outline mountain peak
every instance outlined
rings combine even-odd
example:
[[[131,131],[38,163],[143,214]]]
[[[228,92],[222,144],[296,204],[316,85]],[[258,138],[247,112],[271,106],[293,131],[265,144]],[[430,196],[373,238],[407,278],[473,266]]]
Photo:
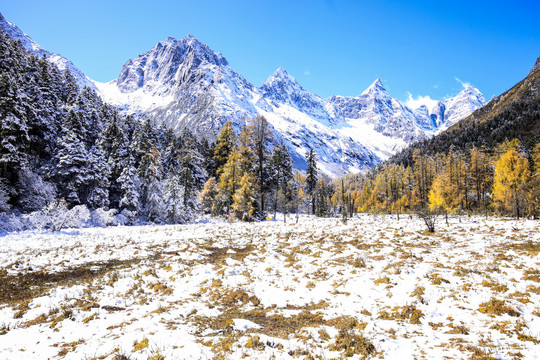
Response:
[[[298,83],[296,79],[292,76],[283,68],[279,67],[263,84],[260,88],[274,88],[278,87],[281,88],[293,86],[295,88],[299,88],[301,87]]]
[[[384,86],[380,78],[378,78],[360,95],[377,94],[387,94],[387,91]]]
[[[538,57],[535,64],[531,70],[529,74],[530,77],[533,73],[534,73],[538,71],[540,71],[540,57]],[[0,15],[1,17],[1,13]]]

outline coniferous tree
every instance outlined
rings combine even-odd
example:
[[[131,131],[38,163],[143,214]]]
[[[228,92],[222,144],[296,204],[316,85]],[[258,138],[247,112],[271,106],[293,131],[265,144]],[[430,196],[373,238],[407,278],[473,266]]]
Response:
[[[155,145],[148,154],[143,157],[139,170],[141,178],[141,187],[144,189],[143,194],[144,204],[143,204],[146,215],[150,221],[158,222],[161,221],[164,212],[162,176],[161,154]]]
[[[500,209],[513,212],[516,218],[520,218],[526,201],[526,191],[525,186],[529,180],[530,176],[529,162],[523,153],[518,151],[516,148],[512,147],[501,155],[495,165],[495,171],[493,189],[493,196],[494,200]]]
[[[224,211],[228,215],[230,214],[230,210],[233,200],[233,196],[238,188],[240,179],[242,175],[241,172],[237,147],[234,147],[226,163],[221,170],[221,174],[219,179],[218,192],[215,205],[216,212],[221,215]]]
[[[223,126],[218,135],[215,143],[214,152],[213,158],[216,170],[216,177],[219,178],[220,177],[224,167],[227,162],[232,151],[235,146],[236,142],[236,136],[233,129],[232,122],[228,121]]]
[[[216,180],[214,177],[210,177],[204,185],[203,189],[200,194],[199,201],[201,205],[201,209],[205,214],[209,214],[216,213],[214,206],[218,192],[218,188]]]
[[[235,192],[233,196],[233,201],[232,208],[234,211],[235,217],[243,221],[251,221],[253,217],[255,210],[255,206],[254,206],[256,194],[254,188],[255,188],[254,184],[255,178],[249,173],[246,171],[240,180],[238,189]]]
[[[171,164],[164,185],[164,195],[166,219],[167,222],[175,224],[180,223],[185,223],[187,219],[185,206],[183,203],[183,189],[180,181],[180,177]]]
[[[317,186],[318,179],[316,159],[316,155],[313,149],[310,149],[307,160],[307,167],[305,184],[305,193],[311,197],[311,213],[315,215],[315,204],[316,200],[315,198]]]
[[[293,178],[292,165],[292,160],[288,151],[284,143],[282,142],[274,146],[272,153],[271,163],[273,186],[274,184],[274,204],[273,202],[274,218],[275,218],[278,207],[278,200],[281,199],[281,207],[285,215],[288,211],[286,204],[292,200],[292,191],[291,186]]]
[[[121,199],[119,205],[120,209],[129,211],[132,215],[132,218],[136,214],[139,208],[139,196],[138,186],[139,180],[136,169],[134,165],[134,157],[130,154],[127,162],[120,176],[117,181],[120,186],[121,192]]]
[[[263,213],[265,209],[264,197],[271,187],[271,181],[264,181],[270,177],[270,169],[268,147],[273,138],[269,123],[263,116],[256,116],[251,122],[249,126],[252,139],[253,149],[255,157],[255,172],[259,195],[259,203],[260,209]]]

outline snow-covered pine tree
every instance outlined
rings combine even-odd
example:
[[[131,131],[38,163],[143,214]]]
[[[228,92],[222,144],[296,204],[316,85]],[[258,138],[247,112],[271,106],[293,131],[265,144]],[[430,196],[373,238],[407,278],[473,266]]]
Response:
[[[127,210],[134,215],[136,214],[139,208],[139,193],[138,189],[139,179],[134,164],[134,157],[130,154],[122,172],[120,176],[117,181],[120,186],[121,190],[121,199],[119,205],[121,210]]]
[[[318,178],[317,173],[316,155],[313,149],[310,149],[307,160],[307,167],[305,183],[306,182],[305,193],[311,196],[311,213],[315,215],[315,201]]]
[[[54,177],[58,183],[63,185],[59,189],[59,195],[65,199],[69,204],[74,205],[82,204],[85,199],[82,195],[85,191],[85,187],[89,179],[88,174],[89,165],[88,151],[85,145],[73,129],[68,129],[58,143],[58,149],[54,161],[56,165],[54,169]]]
[[[150,221],[157,222],[162,221],[164,213],[163,191],[162,180],[162,173],[161,154],[155,145],[148,154],[143,157],[139,171],[142,172],[141,177],[141,187],[145,190],[143,194],[144,202],[144,208],[145,214]]]
[[[0,178],[5,178],[8,186],[14,186],[17,180],[16,176],[21,168],[21,165],[27,162],[28,144],[30,140],[28,132],[29,130],[25,112],[22,106],[23,102],[18,93],[18,88],[15,81],[9,74],[3,73],[0,76]]]
[[[183,203],[183,194],[184,190],[181,183],[179,174],[177,172],[174,166],[171,165],[164,183],[164,188],[165,216],[166,222],[174,224],[185,223],[187,219],[186,209]]]
[[[199,204],[198,199],[199,193],[203,186],[207,175],[203,164],[204,158],[198,151],[198,146],[197,142],[190,132],[184,131],[181,137],[182,148],[178,150],[176,159],[178,163],[180,182],[183,189],[183,206],[187,217],[186,222],[194,218],[198,209]]]
[[[100,145],[97,144],[90,149],[88,159],[88,179],[86,185],[86,190],[88,194],[85,203],[90,209],[105,208],[109,208],[109,177],[111,171],[105,153]]]

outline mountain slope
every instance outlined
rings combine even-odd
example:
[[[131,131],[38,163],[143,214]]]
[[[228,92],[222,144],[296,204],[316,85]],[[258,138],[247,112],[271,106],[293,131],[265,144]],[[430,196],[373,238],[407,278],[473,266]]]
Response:
[[[275,131],[275,139],[285,141],[298,169],[305,168],[305,158],[310,148],[315,148],[324,173],[332,176],[341,175],[350,171],[358,171],[390,156],[410,143],[432,136],[448,119],[442,115],[437,124],[428,112],[424,114],[410,109],[391,97],[379,79],[357,97],[334,96],[328,99],[324,99],[301,86],[285,69],[279,67],[258,89],[231,68],[226,59],[189,34],[180,41],[171,37],[157,44],[149,51],[127,62],[123,67],[118,78],[106,84],[95,83],[106,100],[123,107],[126,112],[143,113],[178,132],[188,129],[198,136],[213,140],[223,124],[230,119],[238,128],[244,120],[259,115],[265,116]],[[468,93],[461,92],[449,108],[460,110],[455,112],[458,116],[482,105],[468,100]]]
[[[4,30],[12,39],[21,41],[22,45],[34,55],[45,56],[49,61],[57,66],[62,71],[68,69],[75,78],[80,88],[87,86],[93,89],[96,87],[90,78],[89,78],[70,61],[62,56],[61,55],[52,53],[44,49],[32,40],[29,36],[24,33],[15,25],[6,20],[0,12],[0,28]]]
[[[451,147],[466,151],[474,147],[480,147],[484,146],[491,149],[505,140],[517,138],[529,149],[540,140],[540,56],[531,71],[525,78],[503,94],[493,99],[483,107],[475,111],[470,115],[445,131],[430,139],[412,145],[394,156],[391,161],[409,164],[412,163],[412,154],[416,148],[427,154],[434,154],[440,152],[445,152]]]
[[[483,104],[483,98],[478,90],[463,91],[455,97],[438,103],[438,109],[411,109],[390,96],[379,79],[357,97],[334,96],[324,99],[301,86],[286,70],[280,68],[258,88],[249,83],[244,77],[232,69],[223,55],[215,52],[191,35],[180,40],[170,37],[158,43],[150,50],[127,62],[122,68],[118,78],[108,83],[93,82],[66,59],[43,49],[19,29],[0,16],[0,25],[13,39],[20,39],[24,46],[34,54],[46,56],[48,60],[73,74],[80,86],[89,86],[97,90],[104,100],[119,107],[126,114],[139,114],[152,119],[156,124],[171,128],[178,134],[187,129],[198,137],[213,141],[224,123],[230,119],[238,130],[244,121],[258,115],[266,116],[273,128],[276,141],[284,140],[298,169],[306,169],[305,159],[311,147],[316,151],[322,172],[332,177],[370,167],[392,155],[409,144],[430,137],[442,128],[447,127]]]
[[[358,170],[375,165],[380,159],[361,144],[329,127],[329,116],[326,112],[324,100],[304,89],[283,69],[278,70],[260,89],[256,88],[230,67],[226,59],[220,53],[215,53],[191,35],[179,40],[169,38],[157,44],[149,51],[129,61],[123,66],[118,79],[106,84],[95,83],[106,100],[125,108],[126,112],[141,112],[178,132],[188,129],[197,136],[213,140],[224,123],[230,119],[238,130],[244,121],[259,114],[265,116],[273,129],[276,140],[283,140],[287,146],[297,168],[306,169],[305,159],[311,147],[316,151],[322,171],[331,176]]]

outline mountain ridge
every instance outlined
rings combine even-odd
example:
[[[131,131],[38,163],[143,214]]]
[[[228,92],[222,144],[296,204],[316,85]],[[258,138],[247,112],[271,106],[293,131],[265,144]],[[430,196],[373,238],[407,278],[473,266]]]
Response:
[[[156,124],[168,127],[179,133],[186,128],[197,136],[212,141],[226,121],[233,121],[237,130],[246,119],[261,115],[268,119],[277,141],[285,141],[297,168],[305,170],[305,160],[310,149],[315,148],[322,172],[332,177],[337,176],[371,167],[413,142],[430,137],[445,123],[444,112],[446,107],[439,112],[440,121],[434,122],[430,110],[412,110],[389,95],[380,79],[376,79],[373,84],[356,97],[332,96],[325,99],[307,90],[283,68],[278,68],[260,87],[256,87],[232,69],[225,57],[190,34],[179,40],[171,36],[158,42],[152,49],[129,60],[122,66],[118,78],[106,83],[91,80],[80,72],[76,77],[81,86],[88,80],[105,101],[119,107],[126,114],[141,114],[154,120]],[[1,25],[12,29],[13,36],[23,37],[35,53],[44,50],[15,26],[5,20]],[[51,53],[47,51],[46,56],[53,61]],[[482,104],[475,103],[472,107],[477,107]]]

